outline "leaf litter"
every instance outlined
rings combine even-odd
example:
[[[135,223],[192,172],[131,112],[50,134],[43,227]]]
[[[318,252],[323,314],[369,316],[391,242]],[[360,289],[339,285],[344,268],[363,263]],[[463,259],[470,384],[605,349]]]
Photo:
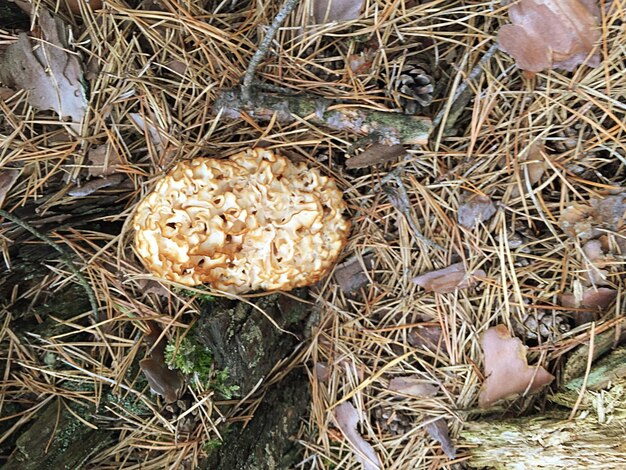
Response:
[[[339,163],[355,136],[318,129],[309,123],[260,125],[247,116],[230,124],[206,113],[215,99],[215,86],[237,86],[249,55],[265,31],[277,4],[224,4],[218,13],[194,1],[167,12],[106,8],[74,24],[72,44],[99,67],[91,79],[92,107],[85,137],[93,147],[107,139],[133,171],[133,180],[105,191],[127,199],[129,212],[138,196],[163,169],[152,156],[159,142],[144,125],[129,125],[129,113],[136,112],[161,125],[146,109],[165,117],[168,128],[157,130],[184,157],[233,153],[235,147],[262,140],[280,149],[292,149],[309,163],[335,175],[347,201],[354,228],[345,250],[346,260],[371,249],[376,263],[375,282],[346,296],[336,279],[326,279],[310,290],[316,313],[310,342],[292,362],[281,364],[279,375],[267,378],[269,384],[301,364],[319,364],[319,380],[313,379],[311,409],[296,440],[305,448],[302,462],[360,468],[360,463],[333,426],[334,404],[351,393],[362,405],[361,436],[375,449],[383,467],[418,461],[441,467],[453,466],[419,429],[435,417],[445,420],[451,442],[472,415],[463,412],[477,403],[482,376],[476,366],[481,360],[478,331],[511,319],[511,292],[519,288],[531,306],[553,307],[563,293],[593,291],[581,249],[588,240],[600,240],[606,258],[591,261],[607,274],[608,285],[623,290],[620,222],[586,220],[595,228],[590,238],[560,232],[558,222],[565,207],[586,206],[615,194],[624,176],[624,115],[617,103],[623,93],[621,7],[602,14],[604,64],[595,70],[580,66],[573,75],[552,69],[531,79],[511,67],[503,52],[483,61],[505,15],[503,8],[490,9],[480,2],[461,2],[451,9],[447,2],[400,2],[383,10],[381,2],[363,4],[358,21],[311,26],[309,12],[296,11],[279,33],[259,77],[268,84],[338,99],[339,105],[399,111],[388,93],[393,64],[408,62],[433,77],[433,114],[452,106],[457,83],[481,97],[463,108],[452,135],[433,134],[427,147],[406,146],[412,157],[349,172]],[[87,269],[103,309],[111,316],[113,351],[103,341],[82,346],[70,340],[54,344],[61,354],[88,369],[98,361],[98,377],[75,376],[71,379],[97,385],[86,397],[95,403],[111,382],[124,385],[130,365],[137,363],[138,312],[159,318],[163,323],[197,317],[201,309],[165,286],[169,296],[143,295],[142,274],[129,248],[128,233],[98,232],[97,225],[57,229],[65,244],[90,262]],[[128,456],[126,466],[145,464],[146,468],[189,467],[207,455],[199,443],[220,439],[213,427],[225,409],[200,390],[193,404],[205,417],[190,435],[180,430],[160,398],[146,392],[141,398],[153,408],[144,416],[120,414],[114,425],[123,437],[115,447],[91,458],[88,466],[119,468],[119,451]],[[63,166],[77,155],[75,142],[57,141],[54,126],[33,117],[24,104],[27,93],[18,92],[7,101],[0,131],[7,144],[2,163],[16,168],[25,161],[34,170],[7,194],[5,207],[42,200],[59,184]],[[460,257],[489,266],[489,279],[460,295],[434,296],[410,280],[438,266],[448,266]],[[32,384],[50,397],[75,400],[63,386],[64,377],[40,376],[48,370],[34,353],[27,359],[39,369],[35,373],[13,367],[0,392],[32,413],[37,404],[23,384]],[[500,213],[479,230],[459,230],[456,208],[463,187],[497,200]],[[375,381],[384,370],[384,377],[419,377],[442,388],[435,396],[402,399]],[[551,368],[591,327],[583,323],[572,333],[563,333],[536,348]],[[366,65],[367,73],[349,73],[349,57],[365,57],[364,40],[373,34],[382,39],[380,59]],[[378,425],[374,410],[388,406],[389,416],[402,415],[408,427],[393,432]],[[527,157],[529,141],[544,143],[544,173],[526,190],[541,159]],[[387,199],[381,190],[392,167],[406,195]],[[72,280],[66,273],[51,271],[49,280],[32,290],[40,295]],[[80,317],[63,325],[82,342],[87,330]],[[564,135],[576,135],[576,148],[550,155]],[[541,393],[515,403],[520,414],[536,409]],[[9,337],[6,362],[16,364],[15,351],[31,354]],[[523,233],[522,246],[499,244],[499,236]],[[615,316],[615,310],[594,309],[598,327]],[[340,72],[319,78],[314,71],[340,62]],[[255,395],[242,406],[245,419],[259,402]],[[417,240],[417,229],[444,249],[440,250]],[[569,170],[586,154],[584,175]],[[437,59],[432,69],[418,62],[424,57]],[[471,79],[476,65],[484,72],[479,80]],[[96,198],[74,201],[74,210]],[[459,459],[467,458],[465,446],[459,446]],[[45,221],[70,214],[42,215]],[[180,61],[186,68],[170,67],[171,61]],[[429,42],[412,41],[427,33]],[[3,236],[11,235],[3,223]],[[63,4],[59,13],[69,15]]]
[[[443,418],[433,418],[426,416],[424,427],[430,436],[435,440],[440,443],[442,449],[449,459],[455,459],[457,451],[453,443],[450,438],[447,421]]]
[[[502,26],[498,34],[498,41],[501,49],[514,57],[519,68],[529,72],[540,72],[550,68],[559,68],[571,71],[579,65],[586,62],[589,66],[597,66],[600,62],[600,56],[596,48],[601,36],[599,25],[599,10],[595,0],[521,0],[505,2],[510,4],[508,11],[512,24]]]
[[[439,387],[428,382],[419,376],[413,375],[415,376],[399,377],[392,378],[389,383],[388,390],[415,397],[433,397],[438,393]]]
[[[428,272],[420,275],[412,279],[413,282],[422,287],[428,292],[433,292],[441,294],[451,293],[457,290],[472,287],[481,278],[486,278],[486,272],[480,269],[467,273],[464,263],[460,262],[438,270]]]
[[[467,193],[462,196],[462,203],[459,207],[458,212],[458,221],[460,225],[470,229],[475,227],[489,220],[496,212],[496,207],[492,200],[488,196],[477,194],[467,194]]]
[[[7,195],[17,180],[20,174],[20,171],[16,169],[2,169],[0,172],[0,208],[2,208]]]
[[[380,460],[374,449],[361,435],[358,431],[357,427],[360,421],[359,415],[356,409],[351,403],[346,401],[338,405],[335,409],[335,418],[338,426],[356,457],[363,465],[364,470],[379,470],[382,468]]]
[[[316,24],[320,24],[328,22],[337,22],[354,20],[358,18],[363,6],[363,0],[315,0],[311,2],[312,6],[313,18]]]
[[[554,380],[554,376],[540,366],[528,366],[526,355],[526,349],[519,338],[512,337],[505,325],[499,325],[489,328],[482,336],[481,343],[484,355],[484,372],[485,380],[479,396],[479,403],[481,407],[488,407],[500,400],[519,395],[527,391],[532,393],[549,384]]]
[[[0,60],[0,80],[6,85],[14,88],[23,89],[29,92],[28,101],[34,107],[40,110],[54,110],[62,120],[69,117],[73,122],[69,125],[76,135],[80,133],[81,125],[87,109],[87,101],[82,81],[82,66],[76,55],[69,51],[67,27],[59,18],[55,18],[45,9],[40,9],[38,16],[38,24],[41,29],[42,37],[40,41],[30,38],[24,33],[19,33],[17,42],[9,46]]]

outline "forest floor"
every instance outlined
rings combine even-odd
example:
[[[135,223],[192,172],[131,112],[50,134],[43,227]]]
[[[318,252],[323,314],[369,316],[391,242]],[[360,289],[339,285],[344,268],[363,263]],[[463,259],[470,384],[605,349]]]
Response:
[[[239,86],[250,60],[281,5],[273,1],[147,0],[139,3],[106,0],[101,8],[77,8],[71,0],[36,2],[71,27],[69,46],[83,69],[89,104],[82,128],[33,107],[26,93],[0,86],[0,165],[4,200],[1,207],[36,226],[71,256],[96,297],[96,322],[80,280],[61,256],[32,267],[32,275],[13,285],[1,285],[0,354],[3,365],[0,398],[3,452],[44,405],[78,402],[98,405],[110,391],[144,406],[134,414],[121,405],[106,405],[116,419],[97,423],[116,431],[116,440],[90,458],[85,468],[193,468],[221,442],[220,422],[246,420],[263,399],[263,384],[244,397],[191,377],[185,386],[184,409],[174,409],[150,390],[136,364],[147,354],[143,338],[153,320],[176,345],[198,318],[207,295],[187,292],[149,276],[133,252],[131,218],[136,204],[175,161],[201,156],[225,156],[260,145],[334,176],[347,202],[352,231],[335,273],[310,288],[305,302],[315,313],[293,352],[264,379],[273,383],[292,369],[306,370],[312,397],[296,439],[302,450],[298,469],[359,469],[367,458],[357,436],[362,436],[386,469],[451,468],[467,460],[467,448],[456,439],[467,422],[486,416],[523,415],[548,407],[547,394],[558,386],[567,353],[616,324],[623,301],[623,198],[608,209],[597,202],[622,193],[626,174],[626,45],[624,0],[602,1],[600,65],[528,74],[518,69],[510,55],[493,48],[500,27],[509,22],[507,7],[496,1],[366,1],[356,20],[326,23],[314,21],[315,0],[302,0],[279,31],[255,77],[263,86],[326,98],[339,107],[404,113],[411,99],[401,98],[400,70],[408,70],[432,84],[432,103],[418,104],[416,113],[436,120],[426,145],[407,145],[387,161],[373,152],[362,168],[349,162],[370,145],[354,133],[330,129],[304,116],[292,123],[256,121],[250,114],[232,120],[212,107],[221,90]],[[549,387],[486,410],[477,405],[485,377],[481,334],[501,323],[527,346],[529,364],[540,364],[557,378]],[[48,245],[6,219],[0,226],[0,247],[8,268],[18,246]],[[465,285],[425,290],[413,278],[461,262]],[[46,304],[73,285],[83,307],[62,317],[43,314]],[[336,411],[349,402],[359,417],[358,435],[350,437]],[[0,52],[15,42],[20,27],[0,30]],[[103,204],[117,209],[100,214]],[[590,300],[599,291],[609,298]],[[25,320],[34,326],[23,334]]]

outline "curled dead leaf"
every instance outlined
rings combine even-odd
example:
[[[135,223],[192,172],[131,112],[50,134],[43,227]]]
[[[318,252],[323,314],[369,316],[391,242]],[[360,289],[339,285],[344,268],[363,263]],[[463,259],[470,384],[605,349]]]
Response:
[[[363,5],[363,0],[315,0],[311,2],[312,4],[312,14],[315,24],[320,24],[328,22],[350,21],[358,18]]]
[[[439,387],[422,379],[418,376],[414,375],[415,376],[400,377],[396,377],[390,380],[388,390],[398,392],[402,394],[417,397],[433,397],[438,393]]]
[[[546,161],[547,155],[543,142],[534,142],[527,148],[528,149],[517,158],[520,164],[521,182],[521,193],[526,193],[528,189],[538,182],[539,182],[549,165]],[[514,186],[511,193],[514,198],[520,195],[520,186]]]
[[[447,350],[445,345],[441,339],[442,331],[440,326],[436,325],[426,325],[413,328],[408,332],[407,339],[408,342],[412,347],[417,348],[426,349],[432,351],[436,351],[440,348]]]
[[[357,430],[357,426],[360,420],[358,413],[352,404],[348,402],[343,402],[335,408],[335,419],[338,426],[356,457],[363,465],[364,470],[381,470],[381,463],[376,453],[371,445],[366,441],[362,437]]]
[[[316,378],[321,382],[328,382],[331,376],[331,372],[330,367],[327,363],[321,362],[317,362],[314,367],[314,373]]]
[[[481,407],[488,407],[500,400],[522,394],[527,390],[531,393],[552,382],[555,377],[540,366],[528,366],[526,356],[526,349],[518,338],[512,337],[505,325],[498,325],[489,329],[482,335],[481,343],[484,354],[484,374],[486,378],[479,396],[479,403]]]
[[[626,214],[626,192],[610,195],[603,198],[591,198],[587,204],[576,203],[564,209],[561,213],[559,220],[559,225],[564,232],[569,236],[573,238],[578,238],[584,241],[599,237],[604,233],[601,229],[618,232],[624,229]]]
[[[348,260],[340,264],[335,268],[334,275],[337,282],[344,293],[349,293],[357,290],[369,283],[368,275],[364,272],[363,268],[370,270],[373,266],[373,255],[368,254],[361,260],[355,257]]]
[[[348,159],[345,165],[348,169],[364,168],[393,161],[407,154],[405,147],[400,144],[393,145],[373,144],[363,152]]]
[[[569,308],[582,308],[593,309],[601,311],[605,310],[610,306],[617,296],[617,291],[614,289],[603,287],[598,288],[591,288],[584,290],[581,294],[577,295],[570,293],[565,293],[561,295],[561,306]]]
[[[445,268],[438,270],[425,273],[411,280],[429,292],[444,293],[450,293],[456,290],[470,287],[476,283],[477,279],[486,277],[486,272],[480,269],[467,274],[463,263],[456,263]]]
[[[607,279],[608,271],[601,268],[609,264],[610,261],[603,249],[601,240],[595,239],[587,242],[583,247],[586,258],[583,263],[585,270],[585,276],[588,283],[593,286],[604,286],[608,285]]]
[[[456,459],[456,449],[449,436],[448,425],[446,420],[442,418],[437,419],[430,417],[426,417],[424,427],[430,436],[435,440],[440,443],[442,449],[448,458],[452,459]]]
[[[590,56],[601,36],[598,19],[599,11],[595,2],[584,0],[521,0],[510,4],[509,15],[512,24],[502,26],[498,35],[498,41],[501,49],[513,56],[518,67],[529,72],[538,72],[551,68],[560,68],[570,71],[587,60],[588,65],[597,66],[601,59],[597,52]]]
[[[109,145],[106,144],[90,149],[87,155],[88,161],[88,173],[89,177],[93,177],[108,176],[117,172],[121,163],[119,156],[113,151]]]
[[[457,216],[459,224],[470,229],[490,219],[496,212],[496,207],[492,200],[487,195],[473,194],[464,194],[462,197],[462,203],[459,207]]]
[[[163,331],[155,321],[148,321],[149,330],[144,337],[145,342],[150,350],[150,357],[144,359],[139,362],[140,367],[145,376],[152,391],[164,397],[166,403],[171,403],[177,400],[183,388],[184,384],[182,377],[178,371],[172,370],[166,365],[164,352],[167,342],[167,338],[163,333]]]
[[[146,119],[141,114],[137,113],[129,113],[129,116],[138,128],[146,135],[149,140],[149,143],[152,144],[157,152],[161,152],[165,145],[166,141],[157,128],[153,123]]]
[[[116,174],[106,177],[93,179],[78,187],[78,186],[68,191],[68,194],[73,197],[85,197],[101,189],[119,185],[124,179],[124,175]]]
[[[3,205],[5,200],[8,193],[15,183],[20,175],[20,171],[15,169],[4,169],[0,171],[0,209]]]

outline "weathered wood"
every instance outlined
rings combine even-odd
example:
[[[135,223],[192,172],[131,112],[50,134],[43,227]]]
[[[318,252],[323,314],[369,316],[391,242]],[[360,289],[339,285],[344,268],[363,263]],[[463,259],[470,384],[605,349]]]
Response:
[[[310,400],[310,393],[307,376],[301,371],[296,370],[268,390],[261,404],[250,421],[244,428],[240,423],[229,430],[219,450],[214,454],[200,467],[204,470],[279,470],[294,469],[304,450],[295,440],[301,424],[308,411]]]
[[[468,448],[469,458],[466,462],[468,466],[476,468],[487,467],[498,469],[532,470],[536,469],[626,469],[626,382],[624,362],[626,348],[620,348],[593,367],[587,383],[588,387],[583,393],[583,399],[578,401],[583,379],[572,379],[551,399],[561,405],[572,408],[578,403],[577,419],[570,419],[571,410],[558,409],[554,411],[521,418],[485,419],[467,424],[460,434],[459,445]],[[592,390],[611,385],[600,395]]]
[[[69,413],[59,401],[51,401],[38,416],[32,426],[17,439],[16,447],[9,459],[2,468],[6,470],[32,470],[55,469],[79,469],[87,462],[89,458],[113,443],[115,434],[110,431],[93,429],[82,423]],[[83,415],[87,409],[73,404],[66,404]]]

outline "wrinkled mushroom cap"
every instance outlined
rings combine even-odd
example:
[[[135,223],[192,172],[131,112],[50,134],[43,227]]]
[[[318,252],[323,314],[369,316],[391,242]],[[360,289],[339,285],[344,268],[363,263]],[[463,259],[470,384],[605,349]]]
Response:
[[[302,163],[297,166],[285,158],[263,149],[250,149],[226,159],[200,158],[178,163],[138,205],[134,219],[136,251],[148,269],[159,277],[187,285],[210,284],[215,288],[231,293],[241,293],[256,290],[287,290],[312,284],[325,275],[335,262],[347,239],[351,224],[342,216],[346,206],[334,181]]]

